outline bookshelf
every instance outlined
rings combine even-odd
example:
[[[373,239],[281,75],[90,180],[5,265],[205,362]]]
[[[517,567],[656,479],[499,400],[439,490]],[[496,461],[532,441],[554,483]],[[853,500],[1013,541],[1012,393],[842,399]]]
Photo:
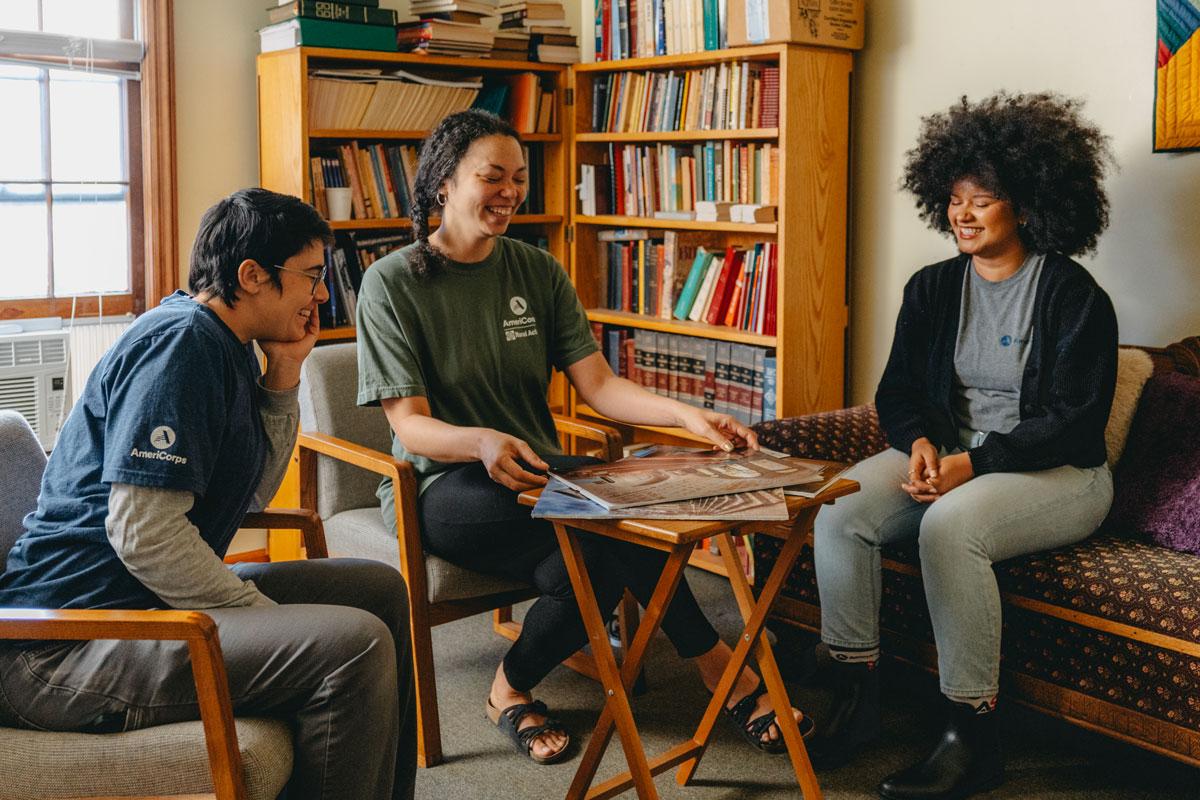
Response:
[[[785,44],[766,45],[574,65],[567,79],[576,99],[568,118],[571,174],[579,181],[583,164],[612,167],[617,147],[655,148],[666,145],[729,147],[770,145],[777,153],[777,214],[775,222],[700,221],[614,213],[582,214],[582,204],[573,198],[570,216],[570,272],[591,321],[605,326],[678,335],[772,349],[776,357],[775,416],[783,417],[842,407],[845,397],[845,342],[848,313],[846,292],[850,87],[852,56],[849,51]],[[769,333],[611,308],[612,295],[605,295],[605,276],[612,265],[602,263],[601,231],[644,230],[657,237],[665,231],[704,232],[713,247],[747,248],[769,241],[776,250],[775,332]],[[655,89],[648,87],[639,99],[638,87],[652,86],[653,76],[692,74],[745,62],[755,69],[778,68],[778,124],[756,128],[747,114],[746,125],[712,124],[708,129],[648,130],[686,126],[673,123],[653,125]],[[635,118],[629,125],[610,124],[597,131],[593,116],[614,99],[605,93],[635,75],[639,82],[619,99],[633,109]],[[633,440],[693,444],[695,440],[677,430],[650,426],[619,426]],[[572,413],[598,419],[604,418],[573,395],[569,398]],[[653,181],[657,181],[662,162],[654,162]]]
[[[310,178],[310,157],[349,142],[419,145],[429,134],[430,130],[389,130],[346,128],[318,128],[310,126],[310,74],[316,70],[395,69],[434,77],[477,76],[496,78],[525,72],[537,75],[543,88],[554,88],[554,114],[558,132],[522,134],[522,141],[539,145],[542,153],[543,213],[514,215],[511,231],[546,238],[550,252],[564,265],[568,262],[567,241],[568,156],[564,122],[567,118],[566,108],[567,68],[560,64],[492,59],[429,56],[416,54],[332,48],[300,47],[259,54],[256,63],[258,104],[259,184],[265,188],[299,197],[315,205]],[[331,221],[334,232],[410,232],[411,220],[400,217]],[[287,560],[300,557],[299,537],[289,531],[273,531],[268,538],[271,560]],[[298,468],[295,457],[274,504],[295,506],[298,501]],[[352,341],[357,333],[352,326],[325,328],[320,335],[320,343]],[[566,407],[566,384],[560,377],[552,384],[550,402],[559,411]],[[436,227],[437,218],[430,218],[431,227]]]

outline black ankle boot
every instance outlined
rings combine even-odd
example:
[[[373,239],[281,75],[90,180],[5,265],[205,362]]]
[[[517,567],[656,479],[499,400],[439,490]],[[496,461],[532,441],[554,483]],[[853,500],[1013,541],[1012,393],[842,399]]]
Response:
[[[862,747],[878,738],[881,730],[880,683],[877,664],[859,663],[844,664],[838,663],[831,668],[835,691],[834,700],[826,721],[818,723],[816,735],[808,746],[808,751],[814,767],[821,769],[834,769],[850,761]]]
[[[995,787],[1003,783],[1003,758],[996,710],[978,715],[970,705],[948,701],[950,718],[947,726],[931,754],[920,763],[885,778],[879,787],[879,795],[890,800],[958,800]]]

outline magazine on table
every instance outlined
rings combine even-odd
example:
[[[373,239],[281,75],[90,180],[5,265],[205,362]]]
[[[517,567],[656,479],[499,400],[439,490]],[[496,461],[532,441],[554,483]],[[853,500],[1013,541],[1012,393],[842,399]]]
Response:
[[[819,468],[806,460],[745,448],[728,453],[721,450],[652,445],[615,462],[584,466],[550,474],[607,510],[626,509],[683,500],[780,488],[785,486],[809,483],[819,478]]]
[[[807,498],[814,498],[837,481],[843,473],[849,469],[850,464],[843,462],[829,461],[813,459],[797,459],[810,465],[817,473],[812,479],[783,487],[783,494],[790,496],[795,496]],[[764,452],[775,453],[764,448]]]
[[[636,507],[635,518],[669,520],[710,520],[733,521],[757,520],[786,521],[789,517],[785,498],[781,489],[776,488],[647,505]],[[576,490],[556,478],[550,478],[531,513],[534,518],[599,519],[622,519],[631,517],[631,512],[618,509],[608,509],[592,501]]]

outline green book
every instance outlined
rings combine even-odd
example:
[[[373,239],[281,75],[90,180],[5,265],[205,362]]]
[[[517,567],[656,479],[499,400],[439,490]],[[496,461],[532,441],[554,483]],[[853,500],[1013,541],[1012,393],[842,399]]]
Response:
[[[337,4],[363,6],[375,8],[379,7],[380,3],[379,0],[336,0]],[[277,5],[280,6],[288,5],[293,0],[277,0]]]
[[[267,9],[268,18],[271,24],[299,17],[347,22],[395,26],[397,22],[397,12],[391,9],[383,9],[344,2],[330,2],[326,0],[293,0]]]
[[[694,303],[708,268],[711,264],[714,255],[702,247],[697,249],[692,266],[674,309],[674,315],[677,319],[686,320]]]
[[[300,17],[295,18],[259,29],[261,53],[291,48],[299,45],[321,47],[356,49],[397,52],[396,32],[394,26],[370,25]]]

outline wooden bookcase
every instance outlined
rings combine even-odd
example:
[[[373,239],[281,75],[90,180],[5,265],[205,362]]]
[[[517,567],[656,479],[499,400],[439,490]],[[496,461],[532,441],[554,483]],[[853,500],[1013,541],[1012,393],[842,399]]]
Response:
[[[257,58],[259,181],[261,187],[297,196],[312,204],[309,161],[313,150],[350,141],[420,143],[430,132],[426,130],[313,129],[309,124],[309,73],[315,69],[398,68],[422,74],[430,73],[493,76],[532,71],[555,90],[557,133],[523,134],[523,142],[540,144],[543,158],[544,215],[514,215],[512,227],[536,231],[547,238],[550,252],[565,266],[569,261],[567,250],[568,147],[564,121],[568,119],[566,105],[567,69],[564,65],[533,62],[425,56],[415,54],[328,48],[301,47],[260,54]],[[299,535],[291,531],[271,531],[268,539],[271,560],[290,560],[301,556]],[[334,230],[401,230],[412,227],[409,218],[388,219],[355,219],[329,223]],[[295,456],[273,505],[296,507],[299,501],[298,462]],[[319,336],[323,342],[350,341],[356,337],[353,326],[323,330]],[[566,382],[559,376],[551,386],[551,405],[560,410],[566,407]]]
[[[427,131],[312,130],[308,124],[307,74],[316,68],[397,67],[484,75],[529,71],[540,74],[556,88],[558,133],[525,135],[523,140],[543,143],[546,214],[514,218],[514,226],[537,226],[575,283],[591,321],[774,348],[777,359],[776,414],[781,417],[841,408],[845,399],[845,347],[848,312],[846,286],[851,52],[783,43],[714,51],[563,66],[530,62],[435,57],[365,51],[303,47],[258,55],[260,185],[312,201],[307,170],[312,147],[352,139],[371,141],[422,140]],[[732,246],[772,240],[778,248],[777,333],[770,337],[722,326],[662,319],[601,308],[597,292],[597,234],[607,228],[706,230]],[[696,222],[625,216],[582,216],[574,187],[582,163],[597,163],[610,144],[713,141],[770,142],[778,149],[778,222],[768,223]],[[779,125],[768,129],[609,133],[591,130],[593,84],[613,72],[667,71],[745,60],[779,66]],[[630,441],[696,442],[678,429],[619,426]],[[551,405],[580,416],[602,419],[559,380],[551,389]],[[408,219],[333,222],[334,229],[404,229]],[[352,327],[321,332],[324,340],[349,340],[355,336]],[[724,573],[720,560],[699,552],[693,563]],[[281,489],[280,501],[296,492],[294,476]],[[272,558],[287,558],[289,548],[275,545],[273,536]]]

